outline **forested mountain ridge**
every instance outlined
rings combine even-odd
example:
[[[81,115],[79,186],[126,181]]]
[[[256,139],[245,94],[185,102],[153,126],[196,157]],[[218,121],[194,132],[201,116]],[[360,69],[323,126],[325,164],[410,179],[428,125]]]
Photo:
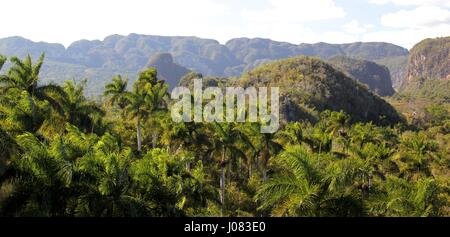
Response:
[[[402,118],[398,115],[394,108],[382,99],[370,92],[366,86],[354,79],[337,70],[331,65],[317,58],[304,56],[300,56],[292,58],[279,60],[256,68],[245,74],[236,82],[245,88],[249,86],[264,87],[279,87],[281,91],[281,105],[282,115],[286,121],[291,121],[306,120],[326,110],[337,111],[342,111],[351,115],[352,121],[368,122],[371,121],[377,124],[393,124],[401,122]]]
[[[0,39],[0,55],[25,57],[29,53],[36,59],[42,52],[46,52],[46,61],[43,67],[41,78],[46,82],[52,81],[61,82],[66,79],[73,79],[80,80],[84,78],[89,78],[87,90],[98,95],[106,80],[117,74],[128,76],[133,81],[139,71],[144,68],[152,56],[159,53],[170,53],[175,63],[188,69],[201,73],[206,76],[237,76],[267,62],[299,55],[318,56],[324,59],[339,55],[368,60],[380,60],[393,57],[404,56],[408,54],[408,50],[401,47],[386,43],[374,43],[330,44],[323,43],[313,44],[302,44],[298,45],[257,38],[253,39],[242,38],[229,40],[224,46],[215,40],[205,39],[194,37],[172,37],[131,34],[127,36],[115,35],[108,36],[103,40],[81,40],[73,43],[65,49],[62,44],[52,44],[41,42],[37,43],[20,37],[12,37]],[[64,79],[56,75],[65,75]]]

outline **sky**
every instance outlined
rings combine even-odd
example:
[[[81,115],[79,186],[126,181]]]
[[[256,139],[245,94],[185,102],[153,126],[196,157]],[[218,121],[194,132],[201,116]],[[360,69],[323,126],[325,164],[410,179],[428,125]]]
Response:
[[[450,35],[450,0],[279,0],[37,0],[1,0],[0,14],[3,20],[0,30],[0,38],[12,36],[21,36],[32,40],[63,44],[67,47],[74,41],[82,39],[102,39],[111,34],[127,35],[131,33],[172,36],[197,36],[203,38],[215,39],[223,43],[233,38],[244,37],[259,37],[298,44],[324,42],[330,43],[371,42],[388,42],[409,48],[423,39]]]

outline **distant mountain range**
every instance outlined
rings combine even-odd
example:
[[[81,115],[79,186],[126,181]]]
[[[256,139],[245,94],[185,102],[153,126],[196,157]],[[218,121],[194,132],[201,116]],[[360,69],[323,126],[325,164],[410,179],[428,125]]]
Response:
[[[46,82],[52,81],[58,83],[64,80],[71,79],[79,80],[89,78],[87,91],[96,95],[103,90],[104,84],[116,74],[128,76],[132,82],[136,74],[146,66],[155,66],[163,77],[173,86],[180,78],[183,73],[189,70],[208,76],[226,77],[237,76],[258,66],[275,60],[292,57],[299,55],[316,56],[326,60],[336,56],[344,56],[356,59],[374,61],[388,67],[391,71],[391,76],[395,86],[399,85],[398,81],[406,67],[407,58],[409,53],[407,49],[388,43],[370,43],[332,44],[323,43],[311,44],[294,44],[257,38],[253,39],[244,38],[232,39],[224,45],[215,40],[192,37],[172,37],[131,34],[127,36],[115,35],[108,36],[102,41],[96,40],[92,41],[84,40],[77,41],[66,48],[62,45],[42,42],[35,42],[19,37],[12,37],[0,39],[0,54],[7,56],[16,56],[23,57],[29,54],[36,59],[42,52],[46,52],[46,61],[42,70],[41,77]]]

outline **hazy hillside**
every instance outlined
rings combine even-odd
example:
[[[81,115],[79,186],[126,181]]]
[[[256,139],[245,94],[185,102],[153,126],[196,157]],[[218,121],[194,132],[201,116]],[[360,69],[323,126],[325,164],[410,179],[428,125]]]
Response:
[[[242,73],[241,69],[247,71],[266,62],[300,55],[313,56],[317,56],[323,59],[327,59],[336,56],[346,56],[359,59],[370,60],[378,60],[388,58],[408,55],[408,50],[392,44],[386,43],[361,43],[361,42],[349,44],[329,44],[325,43],[309,44],[302,44],[298,45],[282,42],[278,42],[267,39],[255,39],[241,38],[228,41],[226,45],[242,64],[227,72],[229,74],[238,74]]]
[[[393,88],[389,70],[387,67],[379,65],[371,61],[354,59],[347,57],[341,56],[337,56],[328,60],[329,64],[330,63],[338,69],[346,73],[351,77],[368,86],[369,90],[381,96],[392,96],[395,92]]]
[[[170,85],[170,90],[177,85],[182,77],[189,73],[189,70],[186,68],[174,63],[173,59],[171,55],[167,53],[161,53],[153,56],[149,61],[146,67],[153,67],[157,69],[158,75],[160,78]]]
[[[373,121],[376,123],[395,123],[401,120],[395,109],[382,99],[368,91],[366,87],[337,70],[330,65],[316,58],[302,56],[293,58],[281,60],[275,62],[258,68],[245,74],[237,83],[243,86],[275,86],[280,87],[281,93],[281,108],[284,119],[288,120],[313,119],[318,112],[326,110],[343,111],[351,115],[354,121]]]
[[[400,87],[406,75],[407,71],[408,59],[408,55],[403,55],[405,56],[387,57],[382,59],[376,60],[373,61],[377,63],[377,64],[386,66],[389,69],[391,77],[392,83],[393,88],[398,90]]]
[[[194,37],[172,37],[131,34],[127,36],[113,35],[107,37],[102,41],[96,40],[92,41],[82,40],[74,42],[66,50],[62,44],[37,43],[20,37],[0,38],[0,54],[8,56],[15,55],[21,57],[31,54],[36,59],[42,52],[46,53],[46,61],[41,75],[44,81],[50,81],[61,82],[66,79],[77,79],[88,78],[88,93],[98,93],[105,83],[115,74],[120,73],[133,79],[137,72],[145,67],[152,56],[161,53],[171,53],[174,63],[207,76],[237,76],[258,66],[274,60],[303,55],[318,56],[324,59],[339,55],[344,55],[355,58],[369,60],[377,60],[408,55],[408,51],[401,47],[386,43],[374,43],[332,44],[321,43],[315,44],[302,44],[298,45],[274,41],[266,39],[249,39],[243,38],[231,40],[224,45],[215,40],[205,39]]]

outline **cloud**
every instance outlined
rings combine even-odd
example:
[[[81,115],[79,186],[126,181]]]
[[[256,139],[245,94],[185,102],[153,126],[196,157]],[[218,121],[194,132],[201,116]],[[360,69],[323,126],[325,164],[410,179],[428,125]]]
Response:
[[[240,35],[235,35],[235,37],[258,37],[269,38],[274,40],[295,43],[309,43],[322,41],[337,42],[349,39],[348,35],[343,32],[322,32],[314,28],[309,27],[309,23],[320,23],[332,20],[345,18],[346,14],[345,10],[341,7],[337,6],[334,0],[317,0],[313,1],[285,0],[266,0],[264,7],[244,9],[241,13],[242,24],[234,27],[234,32],[239,32]]]
[[[362,41],[377,41],[388,42],[405,47],[410,49],[416,44],[424,39],[429,38],[441,37],[448,36],[450,29],[450,24],[443,24],[432,27],[416,29],[408,28],[404,29],[388,30],[381,30],[367,33],[362,36]]]
[[[275,23],[273,22],[284,23],[303,23],[307,22],[325,20],[344,17],[345,16],[345,12],[343,8],[337,6],[333,0],[297,1],[299,0],[268,0],[269,5],[266,9],[260,10],[244,10],[242,14],[245,19],[250,22]]]
[[[348,23],[344,25],[343,26],[344,31],[350,34],[360,34],[365,33],[371,29],[375,26],[371,24],[367,24],[363,25],[356,20],[353,20]]]
[[[401,10],[397,12],[387,14],[382,16],[381,23],[385,26],[401,28],[413,28],[432,27],[436,25],[446,24],[450,24],[450,10],[445,9],[434,6],[420,6],[412,10]]]
[[[232,38],[239,37],[260,37],[295,43],[313,43],[318,42],[345,43],[367,39],[371,41],[389,41],[409,47],[411,39],[417,39],[416,35],[431,37],[450,34],[448,16],[450,9],[444,7],[450,4],[450,0],[366,0],[367,9],[344,8],[334,0],[317,0],[313,1],[301,0],[176,0],[67,0],[63,1],[49,0],[2,0],[2,17],[9,22],[1,26],[0,37],[19,35],[36,41],[59,42],[67,46],[75,40],[82,39],[102,39],[111,34],[120,34],[125,35],[132,33],[155,35],[182,35],[216,39],[223,43]],[[370,6],[367,1],[377,4],[394,4],[406,8],[396,11],[397,7],[383,7],[383,9],[394,9],[380,17],[378,25],[371,19],[367,19],[363,16],[352,18],[353,11],[371,11]]]
[[[390,3],[400,6],[412,6],[429,5],[450,7],[450,1],[446,0],[369,0],[370,3],[373,3],[379,5],[384,5]]]
[[[362,37],[362,41],[369,41],[373,40],[390,42],[410,48],[425,38],[430,38],[448,36],[450,35],[450,0],[368,0],[369,2],[380,5],[391,4],[404,9],[396,10],[398,11],[383,14],[380,18],[380,24],[385,27],[371,32],[365,33]]]
[[[7,0],[2,3],[2,18],[12,20],[7,24],[3,24],[0,37],[18,35],[37,40],[63,43],[67,45],[73,41],[81,38],[92,39],[100,39],[111,34],[124,34],[135,33],[169,35],[191,35],[206,36],[220,30],[220,27],[214,27],[218,21],[228,18],[230,11],[228,4],[212,0],[195,0],[191,1],[177,0],[143,0],[68,0],[64,1],[46,0]]]
[[[305,25],[312,22],[341,18],[345,16],[344,9],[336,5],[334,0],[301,1],[297,0],[249,0],[244,2],[237,0],[194,0],[190,1],[182,0],[95,0],[68,0],[64,1],[46,0],[4,0],[2,4],[2,18],[7,19],[15,19],[8,24],[3,24],[0,33],[0,37],[19,35],[36,41],[59,42],[67,46],[75,40],[82,39],[102,39],[111,34],[119,34],[126,35],[130,33],[135,33],[157,35],[183,35],[217,39],[223,43],[233,37],[272,37],[279,40],[299,42],[303,39],[311,39],[314,33]]]

